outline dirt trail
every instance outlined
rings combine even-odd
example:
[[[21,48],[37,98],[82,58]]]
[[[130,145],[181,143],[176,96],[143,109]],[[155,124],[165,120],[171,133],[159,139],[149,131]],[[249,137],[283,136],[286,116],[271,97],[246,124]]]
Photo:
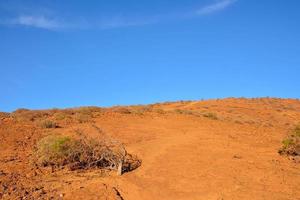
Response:
[[[189,130],[185,130],[187,126],[166,131],[172,133],[171,135],[160,137],[156,140],[147,142],[141,145],[145,151],[143,157],[143,166],[134,173],[126,175],[121,180],[120,187],[125,187],[124,191],[130,191],[134,188],[134,196],[128,192],[123,194],[126,199],[136,199],[140,197],[144,199],[254,199],[290,199],[294,199],[300,195],[299,191],[295,187],[291,188],[290,186],[300,181],[295,180],[295,176],[299,176],[299,166],[288,163],[277,155],[276,147],[268,145],[268,141],[258,142],[253,141],[247,142],[243,139],[231,128],[222,128],[209,126],[210,122],[200,123],[196,122],[193,124],[189,124]],[[284,170],[287,166],[292,167],[288,173]],[[240,143],[241,139],[245,143]]]

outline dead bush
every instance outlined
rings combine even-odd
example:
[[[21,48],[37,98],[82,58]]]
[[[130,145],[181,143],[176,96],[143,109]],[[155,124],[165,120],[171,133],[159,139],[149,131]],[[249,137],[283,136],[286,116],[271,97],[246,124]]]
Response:
[[[131,155],[127,153],[123,145],[116,141],[112,140],[101,140],[101,141],[84,137],[82,135],[78,138],[74,138],[66,136],[51,135],[44,138],[39,141],[36,148],[35,154],[36,163],[41,166],[50,166],[54,167],[59,168],[66,166],[71,170],[82,169],[98,168],[100,169],[117,170],[120,175],[123,171],[124,172],[130,171],[136,168],[141,164],[139,160]]]

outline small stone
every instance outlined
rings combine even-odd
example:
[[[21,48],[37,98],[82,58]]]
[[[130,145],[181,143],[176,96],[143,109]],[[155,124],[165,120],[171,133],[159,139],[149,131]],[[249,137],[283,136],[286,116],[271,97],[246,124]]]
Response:
[[[233,158],[237,159],[241,159],[243,157],[239,155],[234,155]]]

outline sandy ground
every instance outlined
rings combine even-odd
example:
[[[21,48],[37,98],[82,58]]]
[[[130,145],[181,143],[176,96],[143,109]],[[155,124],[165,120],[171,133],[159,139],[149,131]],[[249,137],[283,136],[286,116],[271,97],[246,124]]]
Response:
[[[295,200],[300,199],[300,163],[298,158],[292,159],[278,154],[278,150],[281,146],[281,142],[289,133],[294,126],[300,122],[300,100],[265,98],[263,99],[230,99],[188,102],[161,103],[148,106],[139,106],[111,108],[84,114],[91,115],[89,119],[80,123],[75,121],[56,119],[57,112],[61,112],[67,115],[66,111],[41,111],[49,114],[36,117],[25,115],[16,115],[4,113],[0,114],[0,198],[5,199],[116,199],[133,200],[149,199],[166,200],[170,199],[203,200],[250,199]],[[96,170],[79,171],[57,170],[36,167],[32,162],[31,157],[36,142],[47,134],[69,134],[78,129],[91,136],[100,133],[95,130],[96,126],[106,134],[124,143],[129,153],[137,155],[142,161],[142,165],[135,170],[118,177],[115,172]],[[36,124],[40,118],[56,120],[60,128],[50,129],[43,129]],[[68,114],[74,117],[74,113]]]

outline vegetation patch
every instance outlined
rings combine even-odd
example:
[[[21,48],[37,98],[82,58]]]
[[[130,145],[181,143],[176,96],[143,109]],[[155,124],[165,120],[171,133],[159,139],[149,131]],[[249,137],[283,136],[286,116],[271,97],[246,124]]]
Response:
[[[0,118],[6,118],[10,117],[10,113],[2,112],[0,112]]]
[[[278,150],[279,154],[283,155],[296,156],[300,156],[300,125],[299,125],[295,127],[290,136],[282,141],[282,147]]]
[[[159,114],[166,114],[166,111],[162,109],[155,109],[154,111]]]
[[[83,113],[76,113],[75,116],[76,121],[79,123],[84,123],[91,122],[92,120],[92,119],[91,115]]]
[[[58,126],[56,122],[49,120],[44,120],[42,121],[41,121],[39,125],[40,125],[41,128],[57,128]]]
[[[53,115],[55,119],[60,121],[66,119],[68,117],[65,113],[61,112],[58,112]]]
[[[203,116],[210,119],[217,120],[218,118],[216,114],[214,113],[207,113],[203,114]]]
[[[40,140],[37,144],[36,149],[34,153],[35,163],[40,166],[51,166],[57,168],[67,167],[71,170],[82,169],[98,168],[102,169],[115,170],[119,173],[130,171],[140,166],[141,162],[137,157],[128,154],[123,145],[118,142],[111,140],[101,140],[89,139],[82,136],[78,138],[69,137],[69,136],[54,135],[50,135]]]
[[[294,129],[294,133],[293,133],[296,137],[300,137],[300,125],[296,126],[296,128]]]
[[[111,108],[111,111],[118,113],[125,114],[131,114],[132,112],[129,108],[125,107],[121,107],[118,106]]]
[[[19,109],[17,109],[17,110],[11,113],[11,117],[18,122],[30,122],[34,121],[38,118],[41,118],[46,115],[46,113],[39,111],[35,111],[23,108]]]
[[[179,114],[192,115],[194,114],[193,111],[189,110],[175,109],[174,112]]]
[[[143,115],[148,112],[152,112],[153,110],[152,106],[132,106],[130,112],[133,114],[139,115]]]

